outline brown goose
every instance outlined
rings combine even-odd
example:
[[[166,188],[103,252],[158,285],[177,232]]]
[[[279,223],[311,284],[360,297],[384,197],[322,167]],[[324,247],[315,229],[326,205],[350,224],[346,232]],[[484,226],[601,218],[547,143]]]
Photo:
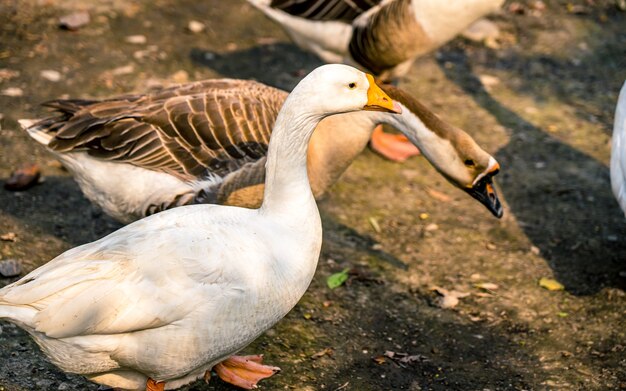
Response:
[[[266,154],[269,137],[277,114],[288,93],[253,81],[221,79],[210,80],[175,86],[144,95],[131,95],[100,101],[58,100],[45,104],[59,111],[60,115],[36,122],[23,120],[22,125],[34,139],[43,144],[62,161],[74,176],[85,195],[112,217],[124,223],[176,206],[197,203],[212,203],[257,207],[262,201]],[[404,108],[401,115],[378,112],[347,113],[326,118],[319,125],[311,140],[308,155],[308,171],[313,193],[317,199],[334,183],[367,144],[373,130],[378,124],[387,123],[398,129],[420,148],[427,159],[452,183],[472,195],[498,217],[502,216],[502,208],[492,185],[492,176],[498,172],[499,167],[495,159],[477,145],[467,133],[442,121],[409,94],[394,86],[383,86],[384,90]]]
[[[407,73],[415,58],[434,50],[449,41],[479,18],[499,8],[505,0],[457,0],[453,1],[431,0],[247,0],[253,5],[282,27],[298,46],[314,53],[327,63],[346,63],[371,72],[381,80],[392,81]],[[379,127],[372,136],[372,148],[390,160],[401,161],[420,152],[405,140],[383,133]]]

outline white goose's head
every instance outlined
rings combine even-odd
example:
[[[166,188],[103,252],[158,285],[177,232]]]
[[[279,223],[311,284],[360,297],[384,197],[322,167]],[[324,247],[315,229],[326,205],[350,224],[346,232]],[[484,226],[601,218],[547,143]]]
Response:
[[[361,110],[380,111],[395,113],[401,113],[400,107],[384,92],[376,84],[372,76],[347,65],[335,64],[329,64],[317,68],[304,78],[294,89],[290,95],[290,99],[299,99],[308,109],[310,114],[323,116]]]
[[[443,121],[411,95],[396,87],[384,84],[383,89],[391,97],[403,108],[402,116],[394,116],[393,123],[400,130],[418,147],[422,153],[439,172],[454,185],[465,191],[474,198],[480,202],[495,216],[499,218],[503,216],[503,209],[493,184],[493,178],[501,169],[495,158],[481,148],[472,137],[462,130]]]

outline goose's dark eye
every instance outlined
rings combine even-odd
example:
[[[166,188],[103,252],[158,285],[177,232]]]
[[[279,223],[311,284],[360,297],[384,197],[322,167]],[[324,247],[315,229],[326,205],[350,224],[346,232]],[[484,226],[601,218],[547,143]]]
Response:
[[[465,165],[469,167],[473,167],[475,164],[475,162],[471,159],[466,159],[464,162]]]
[[[357,84],[353,82],[348,84],[349,89],[355,89],[357,85]]]

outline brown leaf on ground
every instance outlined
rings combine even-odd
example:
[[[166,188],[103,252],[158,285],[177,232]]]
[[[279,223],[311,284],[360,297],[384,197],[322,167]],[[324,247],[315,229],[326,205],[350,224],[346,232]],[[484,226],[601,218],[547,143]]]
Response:
[[[4,185],[5,189],[12,191],[20,191],[25,190],[37,184],[40,177],[40,172],[39,168],[37,164],[28,164],[21,166],[18,170],[14,171],[11,175],[6,181]]]
[[[439,201],[444,202],[449,202],[453,199],[450,196],[444,193],[434,189],[428,188],[427,187],[426,191],[429,196]]]
[[[373,358],[373,361],[380,365],[386,363],[386,357],[382,355]]]
[[[324,356],[330,356],[330,357],[334,354],[334,350],[331,348],[326,348],[316,353],[311,356],[311,359],[315,360],[320,358]]]
[[[493,291],[498,289],[500,287],[496,284],[487,282],[482,282],[484,283],[478,283],[474,285],[477,288],[489,291]]]
[[[13,232],[8,232],[8,233],[0,235],[0,240],[5,241],[15,242],[18,235]]]
[[[437,306],[445,309],[450,308],[454,308],[459,303],[459,299],[466,297],[470,295],[469,293],[461,292],[455,290],[449,291],[443,288],[436,286],[430,289],[440,296],[435,299],[433,303]]]

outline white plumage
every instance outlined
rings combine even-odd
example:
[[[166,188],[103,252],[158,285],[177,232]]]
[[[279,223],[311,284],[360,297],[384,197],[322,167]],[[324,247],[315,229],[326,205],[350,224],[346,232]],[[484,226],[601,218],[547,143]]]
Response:
[[[390,111],[391,100],[382,93],[370,96],[378,88],[361,72],[343,65],[329,65],[316,69],[296,87],[281,110],[269,146],[264,204],[258,210],[210,205],[196,205],[172,209],[133,223],[97,241],[69,250],[15,283],[0,290],[0,317],[16,323],[30,333],[51,361],[65,371],[82,374],[93,381],[113,387],[142,390],[149,381],[165,382],[165,389],[173,389],[199,378],[221,361],[236,353],[287,314],[305,292],[314,274],[321,245],[321,221],[306,175],[306,152],[309,139],[318,122],[327,115],[362,109],[369,104],[384,103]],[[356,83],[357,88],[349,89],[349,83]]]
[[[612,189],[613,193],[625,214],[626,214],[626,81],[621,89],[616,108],[611,152],[610,173]]]

